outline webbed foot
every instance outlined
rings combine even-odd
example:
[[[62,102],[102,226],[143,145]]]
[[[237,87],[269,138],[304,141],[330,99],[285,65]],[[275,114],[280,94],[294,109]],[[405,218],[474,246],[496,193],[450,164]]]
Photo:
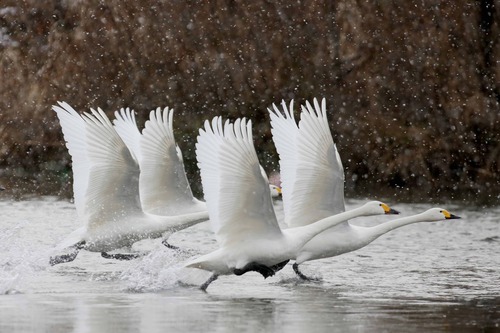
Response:
[[[316,278],[312,278],[305,275],[299,270],[299,265],[296,263],[295,262],[292,266],[294,271],[302,280],[311,281],[318,281],[320,280]]]
[[[77,250],[73,252],[72,253],[50,257],[49,262],[50,265],[53,266],[57,264],[59,264],[73,261],[76,257],[79,251],[80,250]]]
[[[169,242],[168,244],[168,239],[164,239],[162,242],[162,244],[166,247],[170,249],[177,250],[181,249],[180,248],[176,246],[172,245]]]
[[[284,268],[289,261],[290,260],[286,260],[284,261],[279,263],[272,266],[270,267],[275,271],[273,272],[277,272]]]
[[[135,259],[143,255],[139,254],[110,254],[106,252],[101,252],[101,256],[104,258],[108,259],[125,260],[130,260]]]
[[[85,245],[85,241],[80,241],[69,248],[72,249],[72,252],[62,255],[51,257],[50,256],[49,263],[52,267],[53,266],[57,264],[69,262],[73,261],[76,257],[81,249],[83,249]]]
[[[205,292],[208,287],[213,281],[217,280],[218,276],[218,275],[214,273],[207,281],[200,286],[200,289]]]

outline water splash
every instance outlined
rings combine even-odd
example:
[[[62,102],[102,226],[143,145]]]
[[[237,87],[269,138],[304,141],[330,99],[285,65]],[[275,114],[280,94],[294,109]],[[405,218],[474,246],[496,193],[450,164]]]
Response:
[[[182,274],[184,263],[194,254],[190,251],[176,250],[169,249],[160,244],[147,255],[137,261],[121,273],[120,279],[126,281],[128,291],[143,292],[156,291],[173,288],[177,286]]]
[[[29,226],[29,222],[22,221],[14,225],[4,228],[0,232],[0,294],[9,294],[22,292],[26,289],[28,289],[30,284],[40,271],[45,270],[48,266],[48,249],[40,248],[40,245],[26,238],[21,235],[25,228]]]

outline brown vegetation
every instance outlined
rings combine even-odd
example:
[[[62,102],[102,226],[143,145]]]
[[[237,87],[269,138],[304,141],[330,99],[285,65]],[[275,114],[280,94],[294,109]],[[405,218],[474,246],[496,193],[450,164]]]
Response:
[[[500,191],[500,7],[492,0],[446,2],[436,1],[304,1],[300,2],[234,1],[125,1],[3,0],[0,9],[0,182],[24,178],[36,183],[52,183],[67,193],[70,162],[55,115],[49,108],[58,100],[66,101],[81,111],[100,106],[110,114],[119,107],[128,106],[138,111],[140,120],[144,120],[148,111],[158,106],[170,106],[176,109],[174,128],[195,183],[194,140],[203,120],[219,114],[231,118],[246,116],[254,121],[255,140],[268,172],[277,165],[266,110],[271,103],[294,98],[299,102],[316,97],[327,97],[332,130],[344,163],[348,193],[373,196],[377,193],[417,193],[421,198],[484,193],[497,196]],[[45,186],[37,191],[57,193]]]

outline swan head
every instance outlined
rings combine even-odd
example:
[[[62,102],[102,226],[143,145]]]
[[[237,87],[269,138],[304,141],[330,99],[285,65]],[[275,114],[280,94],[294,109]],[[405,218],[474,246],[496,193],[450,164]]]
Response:
[[[282,193],[282,192],[281,188],[275,185],[269,184],[271,195],[272,198],[276,198],[280,196]]]
[[[380,201],[371,201],[362,206],[362,207],[365,213],[365,215],[375,215],[394,214],[399,214],[400,212],[396,210],[391,208],[386,204]]]
[[[454,219],[460,219],[461,217],[450,213],[448,210],[440,208],[431,208],[421,214],[423,218],[427,221],[431,221],[429,222],[436,221]]]

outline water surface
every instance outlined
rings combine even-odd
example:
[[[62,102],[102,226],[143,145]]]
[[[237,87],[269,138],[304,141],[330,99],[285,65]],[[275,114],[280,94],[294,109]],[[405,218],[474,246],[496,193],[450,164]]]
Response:
[[[280,332],[344,332],[348,331],[363,332],[385,331],[390,332],[455,332],[500,331],[500,207],[486,208],[469,208],[458,205],[444,206],[464,219],[415,224],[391,232],[361,250],[333,258],[306,263],[301,266],[304,272],[320,279],[315,282],[302,282],[295,277],[289,264],[275,276],[265,280],[257,274],[250,273],[240,277],[232,276],[222,277],[211,285],[205,294],[196,287],[208,276],[204,272],[182,269],[182,262],[216,248],[216,244],[206,222],[176,234],[170,240],[185,251],[176,252],[163,247],[158,240],[146,240],[134,245],[135,250],[150,253],[142,258],[127,262],[107,260],[94,253],[82,251],[74,262],[50,267],[48,261],[52,248],[70,232],[80,226],[73,204],[49,197],[24,201],[0,201],[0,332],[36,331],[41,332],[135,332],[139,331],[152,332],[178,331],[193,332],[275,331]],[[416,204],[394,205],[406,215],[421,212],[431,206]],[[372,225],[385,221],[387,216],[352,221],[362,225]],[[348,207],[359,206],[361,201],[348,201]],[[278,201],[277,214],[282,215],[281,205]]]

